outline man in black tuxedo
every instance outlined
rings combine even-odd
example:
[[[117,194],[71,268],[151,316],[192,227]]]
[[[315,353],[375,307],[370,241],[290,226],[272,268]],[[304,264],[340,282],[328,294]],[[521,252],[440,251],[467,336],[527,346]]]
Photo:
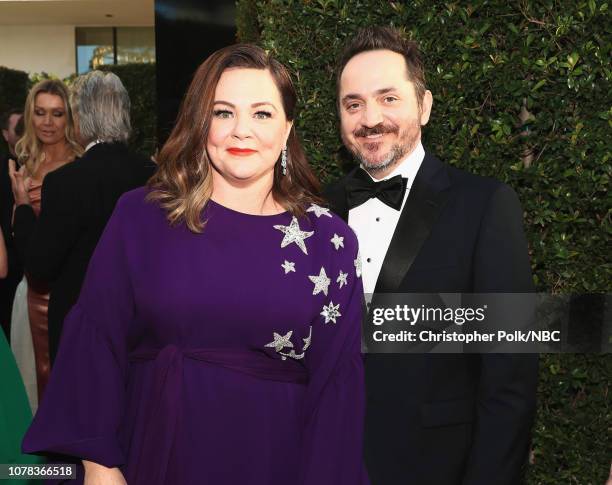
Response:
[[[0,159],[0,226],[6,246],[8,261],[8,273],[5,279],[0,279],[0,324],[4,330],[8,341],[10,342],[10,324],[14,294],[23,274],[22,267],[16,254],[13,240],[11,224],[14,202],[8,170],[8,159],[16,160],[15,146],[20,136],[17,126],[22,118],[22,109],[12,109],[3,114],[0,123],[3,137],[7,144],[9,152],[6,157]]]
[[[126,145],[130,132],[130,103],[128,94],[120,80],[115,74],[93,71],[75,80],[71,96],[71,104],[75,120],[75,130],[80,143],[86,148],[82,157],[46,175],[42,189],[41,211],[38,221],[30,205],[23,175],[13,171],[11,175],[17,205],[13,229],[17,246],[23,253],[25,271],[34,279],[51,287],[48,315],[51,360],[55,357],[58,348],[64,317],[77,300],[90,258],[119,197],[125,192],[144,185],[156,167],[149,159],[130,153]]]
[[[516,195],[510,187],[493,179],[478,177],[444,164],[421,146],[421,127],[429,121],[433,95],[425,88],[423,67],[416,44],[403,39],[395,29],[374,27],[361,30],[347,45],[338,65],[338,104],[343,142],[361,164],[326,192],[333,209],[349,223],[359,238],[365,293],[452,293],[533,292],[527,246],[522,227],[522,211]],[[521,482],[527,459],[534,413],[538,371],[536,355],[485,354],[367,354],[366,361],[367,414],[364,456],[373,485],[514,485]]]

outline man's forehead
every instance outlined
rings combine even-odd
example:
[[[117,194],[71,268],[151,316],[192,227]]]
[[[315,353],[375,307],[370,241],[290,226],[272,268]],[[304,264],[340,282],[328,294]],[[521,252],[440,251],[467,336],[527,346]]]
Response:
[[[409,82],[407,75],[405,60],[401,54],[388,50],[375,50],[360,53],[350,59],[343,69],[340,79],[340,90],[341,96],[354,92],[363,94],[372,93],[387,88],[392,87],[399,88]]]

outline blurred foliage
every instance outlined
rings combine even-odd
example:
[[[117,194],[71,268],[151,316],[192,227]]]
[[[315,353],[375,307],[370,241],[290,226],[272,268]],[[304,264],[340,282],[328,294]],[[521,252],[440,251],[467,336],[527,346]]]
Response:
[[[496,177],[516,189],[523,205],[535,282],[539,290],[557,293],[611,292],[610,246],[612,203],[609,188],[612,172],[610,142],[612,114],[610,51],[610,7],[602,0],[548,0],[508,2],[500,0],[445,1],[431,2],[424,0],[382,2],[375,0],[238,0],[237,26],[240,40],[259,42],[293,71],[300,100],[297,128],[313,166],[324,180],[336,179],[351,163],[340,141],[335,96],[335,61],[346,39],[364,25],[393,25],[418,42],[424,54],[429,88],[435,97],[431,121],[424,131],[424,145],[446,162],[473,173]],[[534,462],[529,471],[529,484],[601,484],[607,479],[612,455],[609,387],[612,374],[612,360],[609,355],[550,355],[542,357],[538,415],[533,444]]]

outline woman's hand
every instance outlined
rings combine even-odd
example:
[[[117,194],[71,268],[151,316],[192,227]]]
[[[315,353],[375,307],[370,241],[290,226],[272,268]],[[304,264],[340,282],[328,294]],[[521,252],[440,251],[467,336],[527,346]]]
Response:
[[[85,471],[84,485],[128,485],[121,471],[117,468],[109,468],[94,462],[83,460]]]
[[[16,168],[15,160],[9,159],[9,174],[11,181],[12,189],[16,206],[24,204],[28,205],[30,204],[29,191],[28,193],[31,183],[31,178],[25,175],[25,164],[18,171]]]

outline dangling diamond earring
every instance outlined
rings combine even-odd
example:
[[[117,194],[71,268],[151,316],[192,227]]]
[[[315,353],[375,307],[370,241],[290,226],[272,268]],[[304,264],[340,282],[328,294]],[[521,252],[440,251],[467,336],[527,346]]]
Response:
[[[287,149],[285,146],[282,150],[281,155],[281,161],[282,175],[286,175],[287,173]]]

